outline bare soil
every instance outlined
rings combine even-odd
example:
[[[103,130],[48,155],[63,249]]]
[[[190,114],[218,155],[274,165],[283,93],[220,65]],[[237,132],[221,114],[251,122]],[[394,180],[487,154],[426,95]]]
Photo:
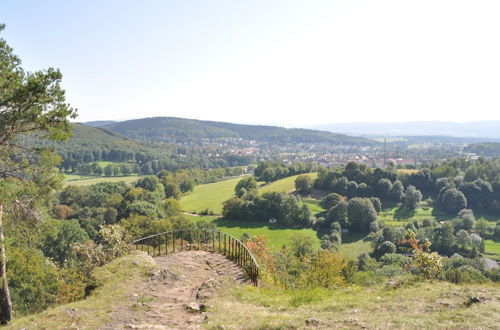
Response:
[[[204,251],[186,251],[155,258],[155,262],[160,266],[160,270],[154,273],[146,280],[131,285],[127,300],[119,303],[108,315],[112,321],[100,329],[201,329],[203,324],[210,316],[210,300],[216,296],[221,285],[228,281],[243,283],[247,280],[245,273],[235,264],[221,255]]]

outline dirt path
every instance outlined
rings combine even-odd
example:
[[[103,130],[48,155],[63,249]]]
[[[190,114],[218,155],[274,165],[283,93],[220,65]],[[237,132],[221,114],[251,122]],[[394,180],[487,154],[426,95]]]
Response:
[[[204,321],[209,317],[209,313],[205,312],[205,306],[209,305],[210,298],[217,294],[217,290],[224,281],[236,281],[242,283],[246,280],[246,276],[240,268],[221,255],[204,251],[191,251],[177,253],[155,258],[161,270],[155,273],[147,280],[130,287],[130,300],[122,303],[110,313],[110,317],[113,321],[101,329],[201,329]]]

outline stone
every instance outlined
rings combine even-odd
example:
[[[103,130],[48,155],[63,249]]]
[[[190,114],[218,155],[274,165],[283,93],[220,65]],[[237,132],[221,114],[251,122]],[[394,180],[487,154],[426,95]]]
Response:
[[[314,318],[310,318],[305,321],[306,325],[311,326],[320,326],[322,322],[322,321],[318,320],[320,319]]]

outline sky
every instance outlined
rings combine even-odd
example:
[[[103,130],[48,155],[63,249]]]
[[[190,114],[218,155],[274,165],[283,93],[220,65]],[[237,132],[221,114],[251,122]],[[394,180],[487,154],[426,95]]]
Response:
[[[464,122],[482,120],[500,120],[500,1],[422,0],[365,0],[338,1],[332,0],[188,0],[168,1],[88,0],[84,1],[50,0],[0,0],[0,22],[7,25],[1,35],[21,58],[25,69],[31,71],[55,67],[62,70],[67,99],[79,112],[78,121],[117,120],[159,116],[166,116],[245,123],[273,124],[288,127],[305,127],[321,124],[347,122],[394,122],[431,120]]]

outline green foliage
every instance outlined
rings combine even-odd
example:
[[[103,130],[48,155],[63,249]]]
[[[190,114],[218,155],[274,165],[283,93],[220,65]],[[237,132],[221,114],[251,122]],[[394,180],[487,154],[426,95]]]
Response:
[[[441,207],[448,212],[452,214],[457,214],[461,210],[467,208],[467,201],[463,193],[454,188],[448,189],[444,188],[442,189],[446,189],[440,193],[437,199],[437,204]]]
[[[312,255],[314,251],[313,246],[313,241],[311,237],[303,234],[297,233],[292,236],[290,240],[290,245],[292,254],[297,257],[303,257]]]
[[[422,199],[422,195],[420,191],[415,188],[415,187],[411,185],[409,186],[408,186],[404,194],[403,200],[403,204],[405,208],[409,210],[413,210],[417,209]]]
[[[452,268],[445,271],[442,276],[447,281],[458,284],[463,283],[483,283],[488,280],[480,271],[470,266],[462,266],[458,268]]]
[[[396,248],[395,244],[389,241],[385,241],[376,248],[373,254],[374,254],[375,258],[379,259],[386,254],[392,254],[396,253]]]
[[[370,228],[371,223],[377,220],[377,213],[374,208],[370,200],[365,198],[354,198],[349,201],[347,211],[350,228],[356,231],[361,232],[368,232]]]
[[[42,250],[45,256],[50,258],[62,266],[72,255],[71,246],[76,243],[80,243],[89,239],[86,231],[82,228],[77,220],[67,220],[63,221],[53,220],[44,223],[44,231],[42,241],[43,241]]]
[[[249,176],[239,180],[234,189],[237,196],[240,197],[242,196],[244,192],[257,189],[257,182],[253,176]],[[241,190],[244,189],[244,191]]]
[[[319,250],[305,270],[301,274],[299,281],[299,287],[309,287],[311,288],[316,287],[333,288],[342,284],[345,282],[344,274],[343,272],[347,265],[347,263],[340,255],[324,250]]]
[[[155,219],[148,216],[140,215],[136,214],[132,214],[127,218],[121,220],[120,223],[131,236],[133,240],[145,237],[155,234],[167,231],[172,230],[172,224],[169,220],[165,219]]]
[[[341,200],[334,206],[329,210],[326,216],[326,225],[331,224],[335,222],[337,222],[343,227],[347,227],[349,226],[348,217],[348,204],[345,200]]]
[[[313,186],[313,181],[311,177],[307,175],[299,175],[295,180],[295,187],[297,191],[301,194],[305,195],[309,194],[312,190]]]
[[[13,247],[9,247],[9,258],[7,264],[9,285],[12,292],[12,297],[15,309],[21,314],[34,313],[39,312],[58,301],[59,283],[58,269],[55,264],[50,262],[44,258],[40,252],[34,249],[23,250]]]
[[[307,206],[303,204],[297,197],[283,192],[267,192],[259,196],[260,195],[249,196],[250,200],[244,200],[237,197],[233,197],[226,201],[223,206],[223,214],[225,218],[238,220],[259,221],[268,221],[274,218],[278,224],[301,226],[306,226],[310,224],[311,219],[311,215]]]
[[[321,200],[320,204],[324,209],[329,210],[333,207],[337,205],[341,200],[344,200],[344,198],[340,195],[336,193],[331,193],[327,195]]]

